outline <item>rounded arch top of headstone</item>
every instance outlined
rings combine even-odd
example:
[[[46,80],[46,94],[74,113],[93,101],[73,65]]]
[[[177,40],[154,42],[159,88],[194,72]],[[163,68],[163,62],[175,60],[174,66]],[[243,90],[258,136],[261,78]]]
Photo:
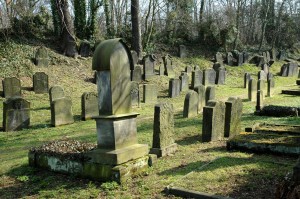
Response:
[[[130,65],[130,70],[133,70],[134,68],[133,60],[131,54],[130,50],[127,45],[123,42],[121,38],[117,38],[115,39],[111,39],[102,41],[97,47],[94,53],[92,64],[92,68],[93,70],[102,71],[112,71],[114,67],[120,67],[111,63],[114,63],[119,62],[115,60],[120,60],[120,65],[122,65],[125,63],[129,63],[124,65]]]

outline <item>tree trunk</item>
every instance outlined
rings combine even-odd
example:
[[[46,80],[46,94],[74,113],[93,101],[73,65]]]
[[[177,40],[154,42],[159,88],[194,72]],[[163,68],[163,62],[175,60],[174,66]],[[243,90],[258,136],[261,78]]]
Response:
[[[265,9],[263,15],[264,13],[263,17],[262,22],[262,33],[259,47],[258,52],[260,52],[263,44],[264,43],[265,33],[267,22],[267,18],[270,6],[270,0],[266,0],[265,3],[267,4],[262,6],[266,7],[263,9]]]
[[[131,11],[132,29],[132,46],[133,48],[137,53],[140,58],[142,55],[142,51],[141,34],[140,26],[139,15],[139,0],[131,0]]]
[[[111,12],[110,8],[110,4],[109,0],[104,0],[104,9],[106,21],[106,26],[107,34],[108,38],[112,38],[113,34],[111,27],[111,16],[110,12]]]
[[[199,17],[199,22],[201,25],[203,18],[204,12],[204,8],[205,0],[201,0],[200,10]]]
[[[67,56],[73,57],[77,56],[78,53],[77,52],[75,38],[73,22],[69,11],[69,5],[68,0],[56,0],[56,3],[61,20],[62,24],[61,26],[62,28],[62,44],[63,54]]]

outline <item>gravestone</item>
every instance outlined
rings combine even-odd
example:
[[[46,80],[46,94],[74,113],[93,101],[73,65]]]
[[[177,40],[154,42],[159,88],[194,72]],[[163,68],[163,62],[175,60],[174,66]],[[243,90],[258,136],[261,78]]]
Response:
[[[139,159],[146,156],[148,153],[148,146],[137,143],[137,132],[136,121],[137,113],[132,113],[131,94],[130,70],[134,67],[131,61],[131,52],[122,39],[109,39],[101,42],[97,47],[94,53],[92,65],[92,69],[97,71],[98,102],[100,115],[93,118],[96,120],[97,136],[97,149],[87,152],[85,156],[89,158],[89,162],[102,165],[106,165],[106,168],[110,168],[108,172],[112,172],[116,167],[129,161],[133,164],[142,164]],[[119,170],[116,178],[120,180],[126,175]],[[142,167],[134,168],[138,170],[149,166],[147,165],[140,165]]]
[[[68,95],[67,97],[59,98],[56,99],[51,102],[51,125],[55,127],[58,126],[74,123],[74,120],[72,110],[72,101],[70,97]]]
[[[250,73],[245,73],[244,76],[244,88],[248,88],[249,81],[251,78],[251,77]]]
[[[190,76],[192,72],[192,70],[193,70],[191,66],[186,66],[185,68],[185,72]]]
[[[2,80],[3,89],[4,97],[6,98],[21,97],[21,83],[19,79],[15,77],[10,77],[12,78],[4,78],[4,80]]]
[[[140,105],[140,99],[139,84],[136,82],[131,82],[131,101],[132,107],[139,107]]]
[[[160,65],[159,68],[159,74],[160,76],[164,76],[165,70],[164,66],[162,65]]]
[[[51,105],[51,102],[57,99],[65,97],[64,91],[62,87],[58,86],[53,86],[49,89],[49,93],[50,103]]]
[[[256,97],[257,85],[257,81],[255,79],[251,79],[249,80],[248,89],[248,100],[251,101],[255,101]]]
[[[268,51],[266,51],[266,56],[268,64],[271,60],[270,52]]]
[[[233,56],[231,52],[228,52],[227,55],[227,63],[229,66],[233,66],[234,65],[233,62]]]
[[[187,57],[187,50],[185,45],[179,45],[179,56],[180,58],[184,58]]]
[[[275,82],[273,78],[269,79],[268,78],[267,85],[267,95],[268,97],[272,97],[273,95],[273,90],[275,86]]]
[[[298,66],[297,62],[290,62],[289,61],[288,66],[287,76],[290,77],[296,76],[298,73]]]
[[[286,63],[282,65],[281,68],[280,75],[284,77],[287,77],[288,75],[288,64]]]
[[[261,91],[265,90],[265,80],[261,80],[260,78],[257,82],[257,90],[261,90]]]
[[[36,53],[35,56],[35,65],[42,67],[48,67],[49,63],[49,58],[47,49],[44,47],[42,46],[38,48]]]
[[[132,72],[131,78],[132,76],[132,81],[139,82],[143,81],[142,80],[142,66],[140,65],[135,65],[134,70],[130,71]]]
[[[207,69],[203,71],[203,85],[214,85],[216,80],[216,74],[215,70],[211,69]]]
[[[98,95],[96,93],[92,92],[84,92],[81,97],[81,119],[85,121],[86,120],[91,119],[91,118],[99,115],[98,99]]]
[[[274,48],[270,50],[270,59],[274,61],[278,60],[277,59],[277,55],[276,48],[275,50]]]
[[[211,100],[206,104],[208,105],[203,108],[203,114],[202,135],[202,142],[218,141],[223,139],[224,138],[224,134],[225,128],[224,130],[225,122],[225,103],[220,101],[215,101]]]
[[[217,72],[219,69],[220,68],[223,66],[218,62],[217,62],[213,64],[213,69]]]
[[[165,75],[169,77],[170,78],[175,78],[175,72],[172,65],[167,65],[165,68]]]
[[[30,102],[29,102],[24,99],[17,97],[15,98],[10,98],[4,101],[3,104],[3,128],[5,132],[12,131],[16,131],[21,130],[25,128],[28,128],[30,124]]]
[[[80,56],[83,57],[89,57],[91,54],[91,47],[89,42],[87,41],[83,41],[80,43],[79,52]]]
[[[216,73],[216,78],[215,82],[216,80],[215,84],[219,85],[223,85],[225,84],[226,76],[226,72],[225,68],[221,68],[223,67],[219,68],[217,72]]]
[[[131,53],[133,64],[134,65],[138,64],[139,60],[137,52],[135,50],[131,50]]]
[[[205,91],[205,102],[206,106],[209,100],[214,100],[215,98],[215,87],[213,86],[208,86]]]
[[[194,71],[200,70],[200,67],[197,65],[194,66]]]
[[[152,55],[148,55],[143,58],[143,63],[144,79],[146,80],[155,75],[155,64],[156,56]]]
[[[152,147],[150,150],[150,154],[155,154],[158,156],[156,157],[161,157],[169,155],[174,153],[177,149],[177,145],[174,140],[173,135],[174,137],[174,112],[173,105],[169,103],[165,102],[155,105],[154,110],[153,134],[153,138]]]
[[[262,72],[263,70],[266,75],[269,73],[269,68],[268,64],[264,64],[261,68]]]
[[[165,67],[165,71],[168,69],[166,68],[167,66],[171,66],[172,64],[172,57],[168,54],[162,57],[163,59],[164,67]]]
[[[261,90],[257,90],[257,93],[256,98],[257,96],[256,103],[256,111],[260,111],[262,109],[263,105],[263,97],[264,99],[263,91]]]
[[[269,72],[267,75],[267,80],[273,79],[274,78],[273,74]]]
[[[224,137],[233,137],[241,132],[241,122],[242,114],[243,104],[241,99],[237,97],[230,97],[225,103],[226,108],[225,109],[225,130]]]
[[[215,56],[215,62],[217,62],[221,65],[225,64],[223,62],[223,57],[222,53],[218,52],[217,52]]]
[[[258,79],[265,80],[267,80],[267,74],[262,70],[258,72]]]
[[[33,76],[33,89],[36,94],[47,93],[48,93],[49,89],[48,80],[48,75],[43,72],[36,72]]]
[[[180,80],[178,79],[170,79],[169,82],[169,97],[172,98],[176,97],[180,95]]]
[[[198,87],[198,86],[202,85],[203,78],[203,74],[202,71],[198,70],[194,70],[196,71],[192,71],[192,80],[191,87],[194,88]]]
[[[179,78],[180,80],[180,91],[184,92],[189,90],[189,78],[188,74],[184,72],[184,74],[183,72]]]
[[[205,107],[205,95],[206,89],[204,85],[199,85],[201,86],[197,86],[197,87],[193,89],[197,92],[198,96],[198,113],[201,113],[203,110],[204,105]]]
[[[244,61],[244,54],[242,53],[238,53],[237,64],[237,66],[239,66],[243,65]]]
[[[143,87],[143,102],[146,103],[156,102],[157,100],[157,90],[155,85],[153,84],[144,84]]]
[[[183,116],[184,118],[188,118],[197,116],[198,112],[198,93],[194,91],[190,91],[186,94],[184,102]]]

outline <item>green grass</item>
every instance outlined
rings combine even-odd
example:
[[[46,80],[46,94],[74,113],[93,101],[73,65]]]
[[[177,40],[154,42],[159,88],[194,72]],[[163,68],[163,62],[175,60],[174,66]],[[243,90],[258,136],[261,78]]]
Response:
[[[285,173],[290,171],[295,162],[295,158],[269,155],[258,155],[236,152],[226,152],[224,141],[208,143],[201,143],[202,123],[202,114],[192,118],[183,118],[182,115],[185,93],[173,99],[167,98],[169,78],[157,76],[148,82],[157,84],[159,92],[158,102],[165,101],[173,103],[175,110],[175,131],[174,136],[179,150],[172,156],[160,158],[155,165],[147,170],[144,174],[131,178],[125,184],[119,185],[113,182],[101,183],[40,170],[29,167],[27,155],[30,148],[52,140],[69,138],[92,143],[96,143],[96,125],[94,120],[80,121],[81,108],[80,99],[83,92],[97,92],[97,87],[88,80],[94,76],[91,67],[91,58],[84,60],[69,59],[56,54],[51,50],[52,63],[48,68],[37,68],[27,61],[32,57],[33,47],[26,46],[22,49],[27,50],[26,62],[30,65],[32,72],[46,72],[49,76],[50,85],[61,85],[64,89],[66,94],[72,98],[75,123],[55,128],[50,126],[50,117],[49,100],[47,94],[35,94],[30,91],[23,91],[23,97],[31,103],[31,128],[16,132],[0,132],[0,198],[159,198],[176,197],[167,196],[162,192],[165,187],[171,184],[220,195],[247,198],[245,194],[249,194],[250,198],[260,198],[253,195],[260,188],[259,194],[266,196],[272,194],[276,182],[284,177]],[[241,67],[227,67],[227,76],[226,85],[216,86],[216,100],[225,100],[232,96],[240,96],[244,102],[242,121],[242,127],[248,127],[257,122],[265,122],[279,124],[299,124],[298,118],[282,118],[254,116],[255,102],[247,102],[247,90],[243,88],[243,76],[246,71],[256,76],[259,68],[248,64]],[[140,108],[134,108],[133,111],[140,113],[137,121],[138,139],[139,143],[144,143],[151,146],[152,142],[154,103],[146,104],[142,103]],[[275,76],[276,89],[274,97],[265,99],[265,104],[271,104],[291,106],[298,106],[300,102],[299,98],[280,94],[282,88],[294,88],[296,78],[286,78]],[[175,71],[178,76],[187,64],[203,67],[207,67],[212,63],[200,57],[182,59],[174,58]],[[32,87],[31,75],[19,73],[23,87]],[[274,73],[279,72],[282,63],[275,63],[271,69]],[[1,79],[17,72],[11,71],[1,74]],[[2,110],[4,98],[0,98],[0,110]],[[0,113],[0,122],[4,118]],[[200,167],[210,162],[207,166]],[[0,59],[4,55],[0,54]]]

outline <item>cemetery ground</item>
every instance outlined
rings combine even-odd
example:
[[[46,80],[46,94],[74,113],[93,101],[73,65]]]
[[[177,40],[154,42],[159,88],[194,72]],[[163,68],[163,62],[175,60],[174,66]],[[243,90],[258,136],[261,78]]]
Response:
[[[96,144],[96,125],[94,120],[80,121],[81,110],[80,99],[83,92],[96,92],[96,85],[91,82],[93,75],[91,68],[91,58],[85,59],[71,59],[53,54],[52,63],[48,68],[40,68],[28,65],[35,72],[46,72],[49,76],[49,86],[60,85],[64,88],[66,95],[72,96],[73,112],[75,119],[75,123],[58,127],[50,127],[50,107],[48,94],[36,94],[28,89],[33,84],[30,77],[20,76],[23,89],[22,93],[24,98],[31,102],[31,128],[16,132],[0,132],[0,198],[177,198],[164,192],[166,186],[171,186],[236,198],[273,198],[277,184],[280,183],[296,163],[296,157],[291,157],[280,155],[258,154],[226,150],[226,141],[201,143],[202,119],[202,114],[192,118],[183,118],[182,114],[185,92],[181,93],[177,98],[168,99],[168,76],[155,76],[149,82],[155,83],[158,87],[158,101],[167,101],[173,103],[175,110],[175,141],[178,145],[178,150],[174,155],[161,158],[151,167],[138,176],[128,179],[126,183],[120,185],[115,182],[107,182],[103,183],[33,168],[28,166],[28,152],[31,147],[35,147],[54,140],[73,139],[79,141]],[[256,76],[259,70],[255,65],[246,64],[239,67],[232,67],[226,66],[227,72],[226,85],[216,86],[216,100],[226,100],[231,96],[240,96],[243,100],[242,129],[252,126],[255,122],[263,122],[277,124],[288,124],[295,125],[299,124],[299,117],[274,117],[254,116],[255,102],[247,102],[247,90],[243,88],[243,76],[246,71]],[[150,104],[141,103],[141,107],[132,109],[140,114],[137,121],[138,143],[152,145],[154,103]],[[271,98],[265,98],[264,104],[272,104],[297,107],[300,103],[300,97],[280,94],[282,89],[296,88],[296,78],[275,76],[275,95]],[[182,59],[174,58],[176,75],[177,77],[187,64],[197,64],[201,67],[208,67],[213,65],[202,58]],[[283,62],[276,62],[271,68],[272,73],[277,75]],[[0,98],[0,110],[2,110],[4,98]],[[0,121],[2,121],[3,117],[1,112]],[[256,137],[258,142],[262,138]]]

